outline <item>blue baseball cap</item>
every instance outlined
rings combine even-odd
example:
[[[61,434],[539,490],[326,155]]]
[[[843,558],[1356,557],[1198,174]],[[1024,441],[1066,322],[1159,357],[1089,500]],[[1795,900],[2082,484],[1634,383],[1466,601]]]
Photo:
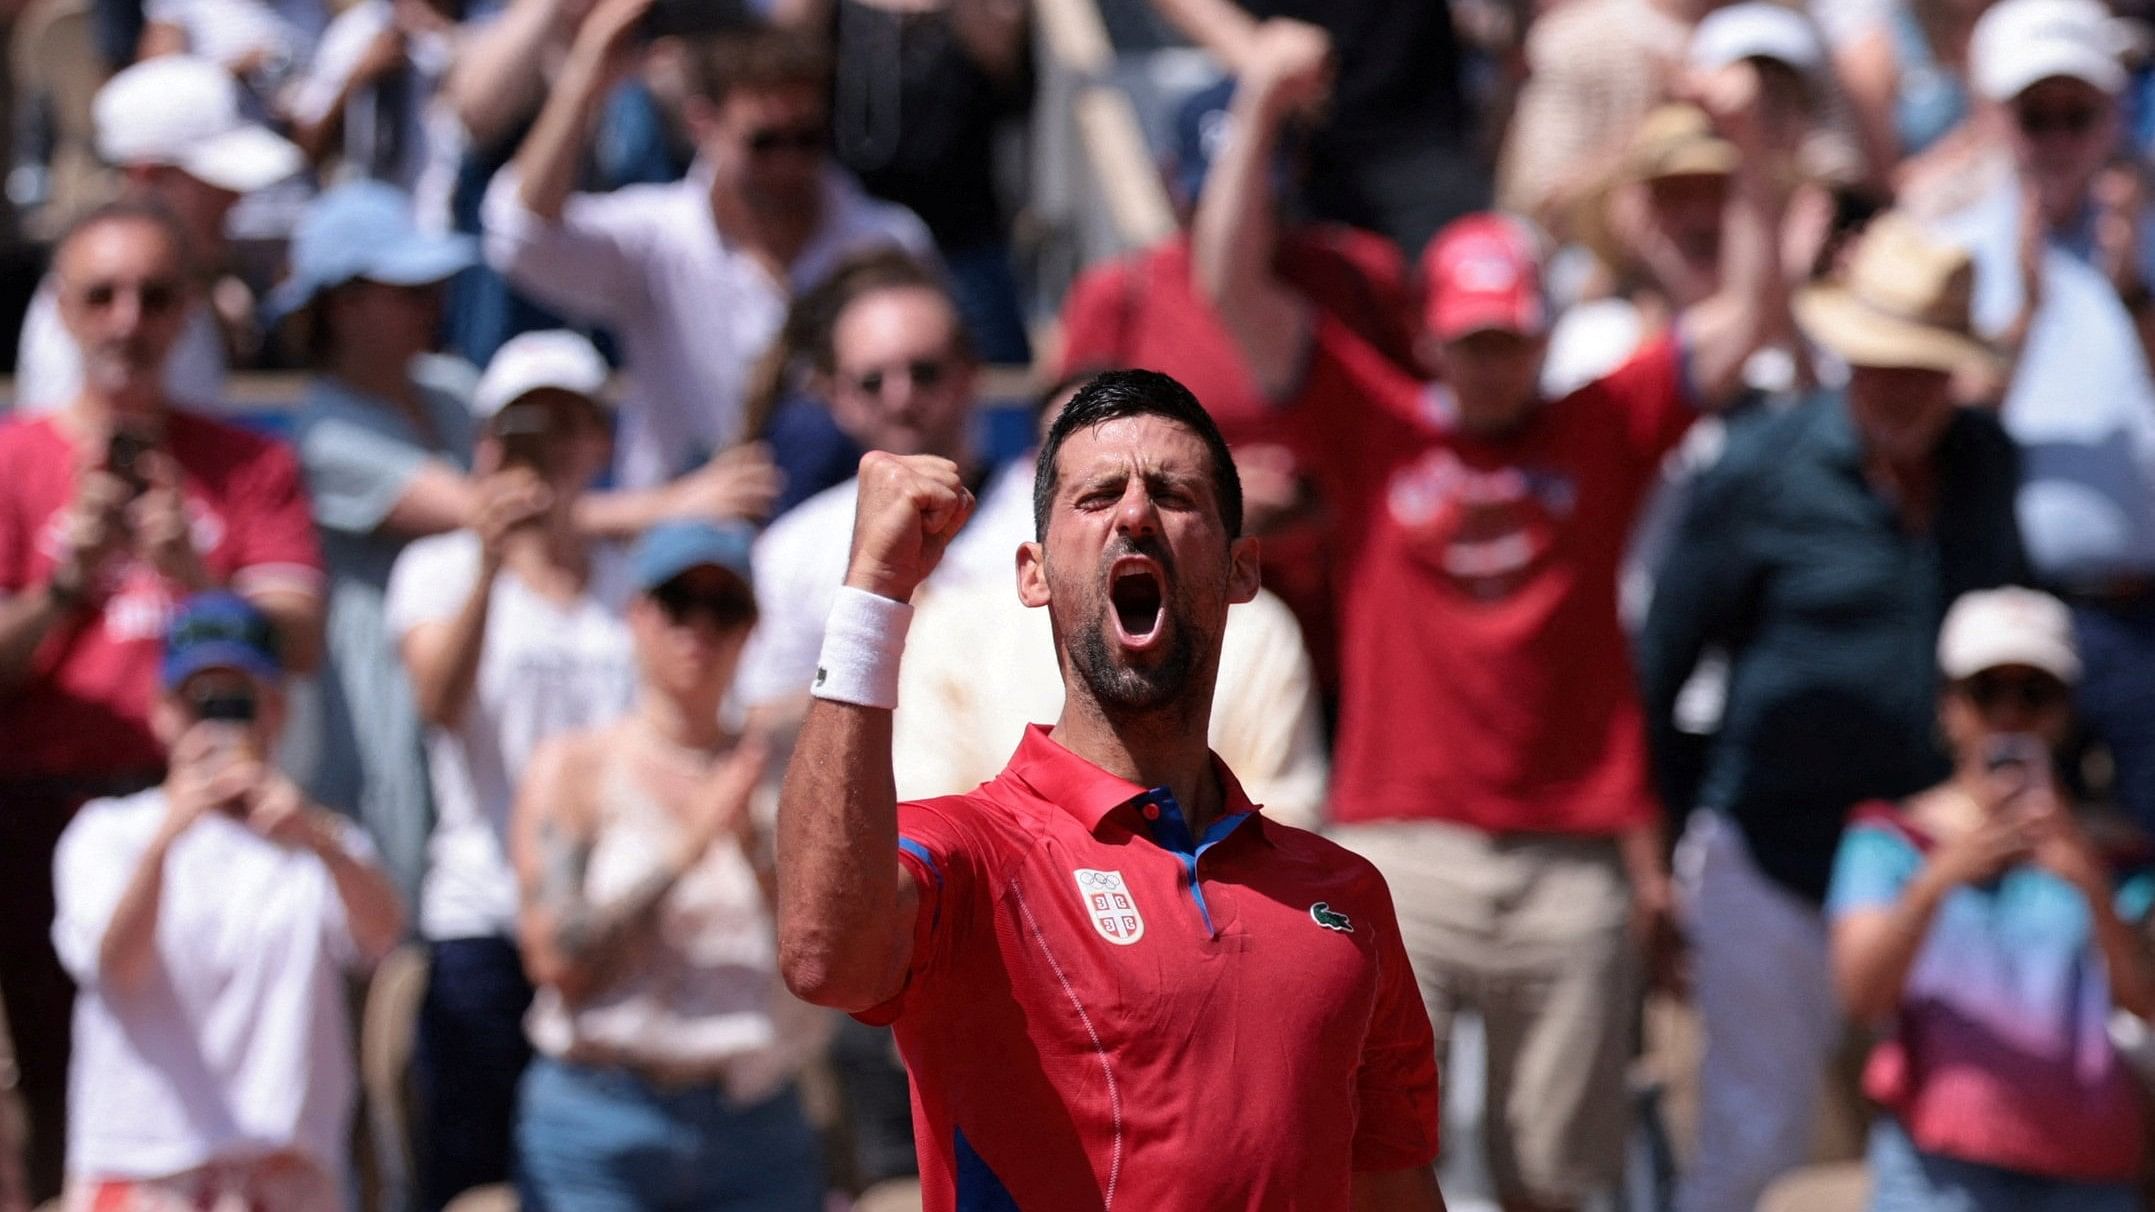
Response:
[[[693,568],[708,566],[720,568],[736,576],[745,585],[752,587],[752,530],[744,524],[721,525],[703,521],[683,520],[662,523],[646,531],[633,548],[629,558],[630,574],[638,591],[649,592]]]
[[[233,669],[271,683],[282,677],[273,626],[265,614],[247,600],[228,591],[211,591],[192,596],[180,605],[167,629],[160,673],[164,688],[175,689],[189,678],[208,669]]]
[[[307,305],[323,291],[359,278],[391,285],[420,285],[442,281],[479,261],[476,241],[471,237],[422,230],[414,220],[412,200],[404,192],[376,180],[354,180],[334,187],[318,196],[300,217],[290,244],[290,275],[269,295],[268,310],[272,320],[280,320]]]

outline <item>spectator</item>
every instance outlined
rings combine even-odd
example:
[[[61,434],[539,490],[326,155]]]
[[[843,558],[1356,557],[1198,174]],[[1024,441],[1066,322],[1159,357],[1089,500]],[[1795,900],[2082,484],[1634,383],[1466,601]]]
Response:
[[[670,185],[626,188],[604,196],[571,193],[593,113],[641,52],[638,37],[652,0],[603,0],[578,33],[569,61],[514,163],[490,185],[485,211],[489,258],[516,285],[575,320],[606,325],[620,335],[631,385],[622,405],[619,479],[626,487],[650,488],[690,471],[744,436],[743,397],[750,364],[780,330],[788,293],[814,285],[847,253],[893,243],[924,254],[932,244],[917,218],[866,198],[826,157],[829,119],[822,51],[796,35],[762,30],[722,36],[698,53],[683,114],[700,156],[688,179]]]
[[[1896,182],[1965,162],[1965,153],[1980,142],[1967,75],[1971,33],[1989,0],[1905,0],[1876,6],[1855,32],[1835,41],[1834,60],[1873,162],[1896,166]]]
[[[441,84],[455,57],[456,22],[437,0],[360,0],[343,8],[324,30],[317,52],[292,87],[286,109],[296,142],[329,179],[352,175],[382,180],[421,197],[421,214],[430,221],[446,222],[456,158],[464,146],[453,116],[435,102]]]
[[[312,802],[267,762],[284,722],[283,672],[270,620],[242,597],[213,591],[182,604],[166,641],[155,726],[172,753],[163,783],[137,794],[87,803],[61,839],[54,871],[59,905],[53,940],[83,992],[78,1002],[69,1162],[71,1207],[167,1210],[236,1206],[273,1212],[330,1212],[343,1206],[356,1078],[343,974],[369,967],[397,943],[403,928],[399,898],[357,826]]]
[[[894,715],[892,744],[897,792],[902,801],[961,794],[997,776],[1030,724],[1058,719],[1065,701],[1060,669],[1055,662],[1047,612],[1029,609],[995,577],[924,588],[913,602],[918,630],[900,674],[901,707]],[[1309,657],[1292,614],[1276,596],[1261,590],[1253,600],[1230,608],[1223,639],[1209,743],[1271,819],[1311,830],[1321,824],[1327,762],[1319,703]],[[988,548],[1013,551],[1036,538],[1029,496],[1007,491],[993,498],[998,507],[968,523]],[[1083,380],[1071,380],[1050,391],[1035,423],[1043,438]],[[1032,454],[1014,460],[1012,468],[1029,468],[1038,461]]]
[[[1418,0],[1153,0],[1156,9],[1195,43],[1209,51],[1239,80],[1258,64],[1264,26],[1281,21],[1291,22],[1336,57],[1337,81],[1330,110],[1310,134],[1302,200],[1311,217],[1379,232],[1411,258],[1445,222],[1488,203],[1490,175],[1473,146],[1474,122],[1463,85],[1462,56],[1449,5]]]
[[[1061,365],[1064,376],[1108,368],[1155,368],[1185,384],[1219,424],[1242,464],[1247,530],[1261,540],[1264,584],[1291,607],[1305,636],[1326,703],[1336,703],[1338,675],[1337,630],[1332,605],[1331,537],[1308,474],[1283,443],[1274,403],[1257,384],[1232,338],[1193,282],[1187,221],[1219,150],[1232,133],[1232,81],[1193,96],[1178,114],[1173,189],[1183,212],[1185,230],[1150,249],[1089,269],[1075,281],[1064,301]],[[1403,261],[1388,240],[1341,224],[1297,221],[1292,203],[1281,200],[1273,261],[1278,275],[1317,311],[1336,319],[1404,370],[1415,370],[1413,309]]]
[[[1640,670],[1665,804],[1698,806],[1676,855],[1704,1036],[1697,1161],[1678,1194],[1684,1212],[1750,1207],[1774,1176],[1804,1159],[1825,1060],[1839,1034],[1819,905],[1845,814],[1855,803],[1910,794],[1937,781],[1933,647],[1943,606],[1961,593],[2011,581],[2023,573],[2012,509],[2014,449],[1990,415],[1953,407],[1951,379],[1991,356],[1972,335],[1967,304],[1975,286],[1969,259],[1926,238],[1902,215],[1875,219],[1851,255],[1844,279],[1804,293],[1796,313],[1807,335],[1849,365],[1846,388],[1815,391],[1785,410],[1760,411],[1731,426],[1725,455],[1696,481],[1640,638]],[[1720,724],[1701,752],[1679,729],[1678,694],[1709,647],[1725,649],[1730,669]]]
[[[2017,182],[2003,181],[1971,209],[1944,221],[1943,234],[1969,248],[1978,268],[1974,312],[1979,329],[2019,352],[2003,401],[2002,421],[2024,451],[2020,517],[2034,573],[2074,607],[2076,641],[2086,660],[2086,675],[2076,688],[2080,721],[2111,750],[2118,797],[2145,829],[2155,824],[2155,535],[2155,380],[2150,377],[2145,343],[2155,331],[2155,247],[2146,243],[2151,219],[2127,181],[2104,177],[2104,166],[2119,147],[2119,90],[2126,79],[2114,53],[2118,30],[2099,6],[2073,0],[2007,0],[1983,16],[1973,43],[1977,88],[2004,107]]]
[[[173,54],[192,54],[220,66],[242,83],[258,118],[281,112],[297,75],[307,67],[332,14],[327,0],[144,0],[144,24],[138,53],[143,60]]]
[[[1772,88],[1807,93],[1810,115],[1802,149],[1805,172],[1822,179],[1858,182],[1868,177],[1841,98],[1826,67],[1825,50],[1813,25],[1801,14],[1763,0],[1724,6],[1687,0],[1584,0],[1557,9],[1533,27],[1527,43],[1529,74],[1507,137],[1499,199],[1565,236],[1582,200],[1609,176],[1633,132],[1654,106],[1672,97],[1688,73],[1709,72],[1746,59],[1764,65]]]
[[[1867,1091],[1885,1110],[1871,1134],[1873,1206],[1900,1209],[2007,1208],[2128,1212],[2143,1207],[2136,1186],[2145,1156],[2143,1093],[2106,1029],[2114,1009],[2146,1017],[2155,1007],[2155,976],[2140,925],[2155,889],[2144,859],[2115,885],[2112,859],[2093,841],[2053,778],[2071,728],[2070,687],[2080,674],[2069,612],[2058,600],[2026,590],[2001,589],[1962,596],[1945,616],[1937,659],[1946,682],[1938,720],[1953,759],[1950,778],[1900,803],[1873,803],[1858,810],[1839,846],[1828,903],[1835,982],[1854,1017],[1890,1026],[1867,1071]]]
[[[383,615],[383,594],[396,556],[412,538],[458,528],[469,517],[478,489],[468,475],[472,450],[471,373],[461,362],[427,356],[439,325],[442,283],[477,258],[469,239],[423,234],[412,225],[407,198],[385,184],[357,182],[333,188],[314,202],[296,228],[290,277],[276,292],[272,304],[292,316],[314,374],[307,383],[295,436],[330,577],[318,758],[307,780],[310,795],[364,824],[407,898],[416,898],[431,812],[412,690],[394,653]]]
[[[982,496],[979,517],[1022,506],[1029,477],[1011,469],[991,479],[971,447],[976,366],[954,302],[936,274],[918,262],[872,257],[838,272],[833,283],[849,288],[850,298],[832,300],[829,369],[823,372],[835,421],[860,450],[937,455],[959,463]],[[756,555],[759,625],[749,644],[736,693],[776,733],[783,734],[805,708],[831,602],[843,579],[859,485],[850,479],[812,497],[773,524],[758,543]],[[1014,549],[999,545],[1000,536],[969,526],[958,535],[937,571],[937,584],[1007,575]]]
[[[242,196],[292,176],[303,164],[297,148],[241,114],[240,89],[229,73],[210,61],[186,56],[170,56],[126,68],[101,87],[92,106],[100,156],[121,170],[129,197],[166,208],[183,226],[190,250],[184,325],[167,366],[167,395],[191,407],[222,402],[229,348],[255,344],[252,315],[236,315],[219,300],[237,284],[227,274],[226,218]],[[40,282],[18,337],[16,399],[19,410],[42,412],[62,408],[76,396],[82,380],[81,356],[62,321],[51,274]],[[242,330],[228,339],[231,325]]]
[[[952,278],[953,293],[977,351],[990,363],[1028,364],[1032,358],[1012,265],[1008,217],[1002,212],[997,167],[998,134],[1006,121],[1021,116],[1032,98],[1027,7],[1021,0],[954,0],[923,6],[904,0],[783,0],[773,6],[773,18],[826,39],[833,51],[834,154],[871,194],[908,208],[924,221]]]
[[[629,707],[633,671],[622,611],[628,594],[625,568],[615,552],[584,537],[576,523],[578,497],[609,460],[605,415],[597,400],[607,372],[595,349],[568,334],[529,334],[505,344],[479,385],[473,408],[483,430],[476,461],[482,480],[467,528],[414,541],[396,558],[384,609],[411,681],[422,721],[436,817],[420,899],[419,930],[430,946],[430,973],[417,1029],[418,1098],[429,1136],[418,1179],[423,1207],[437,1210],[465,1189],[507,1180],[517,1082],[530,1054],[521,1026],[532,996],[515,944],[517,898],[507,833],[514,790],[538,744],[552,736],[614,719]]]
[[[52,847],[78,804],[91,797],[130,794],[156,782],[166,757],[151,722],[159,645],[174,601],[215,586],[238,589],[274,620],[288,669],[305,670],[315,662],[321,627],[320,563],[295,462],[284,446],[176,408],[164,387],[168,358],[186,322],[184,240],[168,215],[135,202],[95,210],[61,238],[54,255],[54,291],[61,319],[81,350],[84,384],[64,409],[0,426],[0,736],[0,920],[0,995],[7,1003],[35,1134],[31,1173],[36,1198],[49,1198],[57,1187],[71,992],[50,945]]]
[[[627,608],[639,679],[637,703],[623,719],[545,742],[522,780],[514,821],[514,849],[521,888],[520,932],[527,966],[539,988],[528,1030],[541,1055],[526,1077],[520,1095],[518,1169],[523,1208],[656,1207],[811,1212],[824,1206],[818,1145],[794,1084],[799,1067],[820,1044],[825,1016],[793,1000],[779,981],[769,891],[769,849],[748,807],[767,755],[761,742],[727,735],[718,712],[755,614],[747,530],[677,522],[650,531],[628,558],[635,595]]]
[[[1729,269],[1721,296],[1689,313],[1620,368],[1558,401],[1537,393],[1548,322],[1536,245],[1518,219],[1473,215],[1441,231],[1422,257],[1430,296],[1420,339],[1443,374],[1434,384],[1401,372],[1280,286],[1263,252],[1272,245],[1265,169],[1282,119],[1323,96],[1321,47],[1303,38],[1266,39],[1237,99],[1237,136],[1208,185],[1196,226],[1196,274],[1263,383],[1290,405],[1282,415],[1342,521],[1343,700],[1331,806],[1339,838],[1386,873],[1441,1049],[1457,1013],[1477,1009],[1489,1026],[1489,1165],[1500,1199],[1517,1206],[1576,1207],[1620,1173],[1640,941],[1665,931],[1669,891],[1632,674],[1615,604],[1623,544],[1665,457],[1699,413],[1731,397],[1743,364],[1786,307],[1775,247],[1789,152],[1800,123],[1753,64],[1735,63],[1701,85],[1740,154],[1741,176],[1731,191]]]

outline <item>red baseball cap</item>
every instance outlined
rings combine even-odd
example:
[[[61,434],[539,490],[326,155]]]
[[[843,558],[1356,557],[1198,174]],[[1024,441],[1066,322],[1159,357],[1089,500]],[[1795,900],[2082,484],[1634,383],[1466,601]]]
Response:
[[[1542,292],[1539,236],[1525,221],[1498,213],[1479,213],[1459,218],[1440,231],[1425,249],[1420,263],[1428,292],[1424,319],[1427,329],[1440,340],[1451,340],[1473,332],[1493,329],[1538,336],[1549,328],[1548,308]]]

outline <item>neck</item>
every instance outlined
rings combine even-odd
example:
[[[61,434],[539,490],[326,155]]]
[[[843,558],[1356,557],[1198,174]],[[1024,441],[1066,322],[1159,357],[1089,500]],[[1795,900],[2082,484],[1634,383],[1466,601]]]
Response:
[[[724,745],[727,735],[720,723],[718,696],[697,696],[696,701],[688,701],[646,688],[639,702],[636,714],[640,722],[655,736],[679,748],[702,751],[715,751]]]
[[[531,573],[567,572],[580,580],[588,565],[588,549],[574,523],[574,497],[557,496],[554,506],[541,518],[514,531],[507,537],[505,545],[506,558],[532,579]]]
[[[1224,810],[1224,790],[1213,772],[1207,734],[1211,689],[1208,678],[1203,694],[1189,698],[1189,706],[1174,705],[1136,718],[1112,719],[1090,695],[1081,691],[1082,682],[1074,677],[1065,677],[1071,689],[1051,737],[1063,747],[1112,774],[1148,788],[1167,787],[1184,810],[1193,834],[1201,835]]]
[[[69,407],[61,415],[67,427],[77,439],[104,441],[122,421],[155,434],[163,431],[162,387],[154,382],[144,387],[110,391],[86,384]]]
[[[820,195],[806,206],[778,208],[761,206],[747,199],[744,191],[721,186],[714,182],[711,203],[714,225],[730,241],[746,247],[751,253],[780,268],[789,266],[820,225],[822,214]]]

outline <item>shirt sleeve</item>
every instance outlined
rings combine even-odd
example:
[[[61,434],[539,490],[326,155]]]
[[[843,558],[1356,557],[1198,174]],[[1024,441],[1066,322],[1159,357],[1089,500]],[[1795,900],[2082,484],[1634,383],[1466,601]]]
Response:
[[[1336,318],[1320,314],[1310,336],[1308,366],[1300,388],[1280,412],[1282,437],[1301,463],[1310,469],[1332,501],[1338,502],[1381,486],[1381,477],[1371,475],[1371,468],[1385,462],[1389,454],[1417,440],[1419,428],[1410,412],[1427,388],[1387,361],[1382,354]]]
[[[914,880],[919,893],[911,954],[903,987],[892,999],[855,1015],[862,1022],[877,1026],[893,1023],[923,996],[928,996],[948,967],[953,939],[970,928],[982,889],[976,873],[995,866],[986,850],[992,843],[977,826],[977,814],[962,797],[902,803],[898,806],[898,861]]]
[[[312,499],[314,518],[324,529],[357,535],[373,534],[390,512],[429,457],[421,448],[346,416],[329,415],[305,421],[298,436],[298,453]]]
[[[100,951],[106,930],[140,859],[143,845],[124,838],[112,827],[111,811],[102,801],[84,805],[62,835],[55,852],[53,873],[55,904],[52,939],[61,964],[78,984],[90,986],[97,984]]]
[[[1383,931],[1376,944],[1378,983],[1377,998],[1356,1079],[1358,1115],[1351,1162],[1356,1172],[1380,1172],[1432,1165],[1439,1146],[1439,1085],[1433,1030],[1399,932],[1390,898],[1379,882],[1379,895],[1384,897]]]
[[[645,294],[645,248],[650,206],[664,203],[651,189],[633,187],[605,194],[571,193],[558,221],[548,221],[528,210],[521,201],[519,176],[512,167],[497,174],[488,187],[482,206],[486,260],[511,282],[564,315],[588,323],[617,324],[634,317]]]
[[[450,619],[459,610],[475,582],[478,561],[477,538],[468,532],[459,531],[416,541],[406,547],[396,560],[386,589],[384,610],[391,635],[399,641],[419,625]]]
[[[1845,832],[1835,857],[1826,904],[1829,921],[1857,911],[1890,907],[1895,904],[1923,864],[1922,857],[1907,840],[1876,824],[1858,823]]]
[[[311,513],[295,457],[283,443],[267,443],[253,464],[247,496],[233,515],[239,525],[233,562],[233,587],[242,592],[257,589],[299,589],[319,593],[322,588],[323,563]]]

